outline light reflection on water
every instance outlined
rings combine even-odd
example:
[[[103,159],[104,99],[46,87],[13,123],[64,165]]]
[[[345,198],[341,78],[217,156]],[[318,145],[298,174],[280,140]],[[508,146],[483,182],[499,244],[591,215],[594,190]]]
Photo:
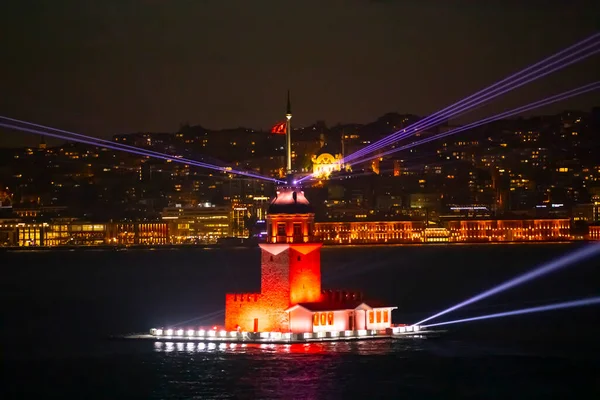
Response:
[[[375,341],[350,341],[283,344],[230,343],[180,342],[154,342],[154,349],[155,353],[170,353],[175,351],[184,354],[191,354],[201,352],[216,352],[230,354],[317,354],[323,355],[347,353],[357,355],[386,355],[400,351],[407,351],[411,352],[422,351],[424,347],[419,340],[404,340],[400,341],[382,340]]]

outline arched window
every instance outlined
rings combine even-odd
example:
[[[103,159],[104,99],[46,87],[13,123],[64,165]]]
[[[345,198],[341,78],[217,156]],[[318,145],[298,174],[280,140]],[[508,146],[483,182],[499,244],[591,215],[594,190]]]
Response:
[[[384,323],[388,323],[389,321],[389,312],[390,311],[387,310],[383,311],[383,321]]]
[[[326,325],[326,313],[321,313],[320,316],[320,324],[322,325]]]
[[[319,315],[318,313],[314,313],[313,316],[313,325],[315,326],[319,326]]]
[[[329,312],[327,315],[327,324],[329,325],[333,325],[334,320],[334,316],[333,312]]]
[[[374,313],[373,311],[369,311],[369,323],[372,324],[374,323]]]

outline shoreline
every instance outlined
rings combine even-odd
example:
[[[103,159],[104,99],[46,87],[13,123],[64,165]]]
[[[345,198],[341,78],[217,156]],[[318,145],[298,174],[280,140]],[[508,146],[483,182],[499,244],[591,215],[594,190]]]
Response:
[[[257,243],[249,245],[198,244],[158,245],[104,245],[82,246],[8,246],[0,247],[0,252],[72,251],[118,251],[141,250],[157,250],[202,249],[210,250],[219,249],[245,249],[258,248]],[[368,243],[334,244],[324,243],[323,248],[354,247],[373,247],[432,246],[489,245],[529,245],[587,243],[600,242],[597,240],[560,240],[552,241],[546,240],[544,241],[510,241],[484,242],[480,241],[464,242],[442,242],[402,243]]]

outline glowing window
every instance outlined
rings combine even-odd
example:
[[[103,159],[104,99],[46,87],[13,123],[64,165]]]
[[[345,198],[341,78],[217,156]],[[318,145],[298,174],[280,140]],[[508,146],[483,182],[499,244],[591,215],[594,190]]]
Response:
[[[314,326],[318,326],[319,324],[319,315],[320,314],[317,313],[313,314],[313,324]]]
[[[383,313],[383,321],[384,323],[388,323],[389,321],[389,311],[387,310],[386,309]]]
[[[329,325],[333,325],[334,317],[333,312],[329,312],[327,316],[327,324]]]
[[[321,313],[320,316],[320,324],[322,325],[326,325],[326,313]]]
[[[374,313],[373,311],[369,311],[369,323],[373,324],[374,322]]]
[[[379,311],[376,311],[376,319],[377,323],[381,323],[381,311],[377,310]]]

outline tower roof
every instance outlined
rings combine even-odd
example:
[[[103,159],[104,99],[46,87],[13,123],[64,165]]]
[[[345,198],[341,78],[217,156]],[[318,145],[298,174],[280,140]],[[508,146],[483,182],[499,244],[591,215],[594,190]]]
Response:
[[[306,198],[301,188],[292,186],[283,186],[278,188],[276,197],[272,200],[268,209],[267,214],[310,214],[314,212],[312,207]]]

